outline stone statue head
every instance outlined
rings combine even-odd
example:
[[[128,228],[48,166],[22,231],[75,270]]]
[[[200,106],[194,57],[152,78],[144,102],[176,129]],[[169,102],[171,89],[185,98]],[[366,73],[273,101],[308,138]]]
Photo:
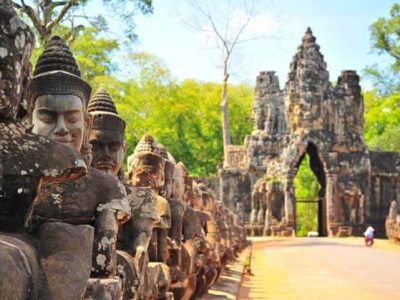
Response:
[[[160,195],[161,195],[167,199],[170,199],[172,195],[173,185],[174,181],[173,180],[173,178],[175,166],[173,163],[168,160],[165,160],[164,172],[165,176],[165,180],[164,185],[161,189],[160,191]]]
[[[175,160],[162,144],[158,144],[158,152],[165,160],[165,165],[164,169],[165,177],[165,181],[164,185],[161,189],[159,194],[168,199],[172,198],[173,182],[174,170],[176,162]]]
[[[166,229],[167,229],[171,228],[171,211],[170,206],[167,200],[164,198],[160,196],[156,196],[155,201],[156,199],[156,209],[159,220],[155,225],[155,227]]]
[[[29,60],[34,47],[34,36],[27,25],[17,16],[12,6],[12,1],[6,0],[0,1],[0,119],[14,120],[18,117],[23,116],[26,112],[27,107],[26,94],[28,78],[30,70],[30,65]]]
[[[206,192],[203,192],[202,197],[203,206],[205,210],[211,212],[214,208],[215,204],[214,203],[215,200],[211,193],[207,192],[209,191],[204,191]]]
[[[158,193],[164,184],[165,178],[164,172],[165,160],[159,155],[157,146],[153,138],[149,135],[145,135],[138,144],[133,154],[128,157],[128,164],[129,180],[133,186],[144,187],[151,187],[154,191]]]
[[[183,198],[184,193],[185,189],[184,173],[184,169],[182,168],[182,164],[178,164],[174,166],[173,176],[173,180],[172,195],[174,198],[180,201],[184,201]]]
[[[32,121],[33,125],[32,132],[49,138],[70,146],[80,152],[83,144],[88,137],[89,130],[91,125],[91,118],[86,112],[87,102],[90,96],[91,88],[85,81],[80,78],[80,72],[73,56],[68,47],[61,38],[57,36],[53,36],[50,40],[41,56],[39,58],[29,88],[29,99],[32,112]]]
[[[189,172],[186,166],[181,162],[178,163],[183,172],[184,184],[184,193],[183,198],[185,201],[187,203],[192,206],[193,206],[193,180],[190,176],[189,178]]]
[[[202,196],[203,191],[201,187],[203,184],[204,183],[199,183],[194,181],[193,184],[193,207],[198,210],[202,210],[204,209],[203,205],[203,201]]]
[[[92,117],[93,122],[91,128],[89,140],[92,147],[92,160],[91,165],[95,168],[103,171],[108,174],[116,176],[121,169],[125,150],[124,135],[126,123],[118,116],[116,108],[109,94],[101,87],[100,87],[94,96],[90,99],[87,111]]]

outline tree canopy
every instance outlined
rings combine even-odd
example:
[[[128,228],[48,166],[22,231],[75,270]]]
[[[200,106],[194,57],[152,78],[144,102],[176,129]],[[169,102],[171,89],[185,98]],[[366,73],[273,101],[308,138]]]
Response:
[[[389,61],[388,65],[383,64],[381,63],[366,67],[364,73],[372,79],[375,87],[380,94],[389,95],[393,93],[400,93],[400,81],[399,77],[400,71],[400,4],[393,4],[388,17],[381,17],[370,26],[371,38],[371,45],[373,50],[379,54],[385,56]]]
[[[177,81],[159,58],[151,54],[143,52],[133,52],[126,56],[125,65],[130,66],[125,70],[120,70],[124,76],[116,76],[115,67],[112,61],[113,52],[118,50],[119,45],[116,40],[105,39],[93,28],[85,28],[72,44],[71,49],[81,70],[82,75],[92,86],[94,91],[101,85],[109,92],[116,104],[119,113],[126,122],[127,126],[125,135],[127,146],[127,155],[131,154],[139,140],[146,133],[151,134],[157,141],[165,146],[178,161],[183,161],[193,175],[208,175],[215,174],[217,166],[222,162],[223,155],[222,132],[219,103],[221,92],[221,85],[217,83],[192,80]],[[245,84],[238,84],[228,87],[231,94],[230,117],[230,122],[232,141],[237,144],[242,144],[246,134],[250,133],[252,128],[251,115],[251,104],[253,96],[253,88]]]
[[[39,40],[40,47],[45,45],[50,36],[61,26],[68,29],[65,33],[64,38],[69,42],[73,41],[79,33],[87,25],[95,28],[99,31],[104,31],[109,29],[110,20],[118,18],[123,22],[124,34],[131,41],[136,39],[134,18],[133,17],[138,11],[145,14],[153,12],[152,0],[101,0],[104,7],[112,11],[112,15],[107,15],[98,11],[98,6],[85,9],[94,1],[88,0],[68,0],[64,1],[42,0],[33,0],[29,1],[19,0],[13,0],[14,5],[31,23]]]

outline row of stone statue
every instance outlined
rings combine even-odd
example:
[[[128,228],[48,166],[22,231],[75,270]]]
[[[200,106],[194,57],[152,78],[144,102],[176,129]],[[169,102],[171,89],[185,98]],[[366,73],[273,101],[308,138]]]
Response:
[[[217,278],[226,264],[245,244],[245,232],[242,222],[220,202],[215,199],[205,185],[193,181],[183,163],[176,163],[173,157],[148,134],[143,137],[128,160],[128,178],[123,177],[122,165],[125,148],[124,138],[125,122],[119,116],[110,95],[101,87],[91,99],[91,88],[80,76],[80,71],[70,50],[60,37],[53,36],[39,58],[31,78],[29,61],[34,45],[34,37],[27,25],[17,16],[9,0],[1,0],[0,5],[0,264],[0,299],[194,299],[203,294]]]

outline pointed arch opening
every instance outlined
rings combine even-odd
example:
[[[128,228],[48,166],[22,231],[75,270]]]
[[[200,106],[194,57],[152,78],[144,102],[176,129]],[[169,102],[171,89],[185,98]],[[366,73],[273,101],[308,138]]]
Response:
[[[296,165],[296,173],[294,181],[295,197],[294,209],[295,215],[295,228],[297,236],[306,236],[308,232],[317,231],[319,236],[327,236],[327,225],[326,202],[325,198],[326,190],[326,176],[323,164],[320,158],[317,147],[313,143],[309,142],[305,152],[299,159]]]

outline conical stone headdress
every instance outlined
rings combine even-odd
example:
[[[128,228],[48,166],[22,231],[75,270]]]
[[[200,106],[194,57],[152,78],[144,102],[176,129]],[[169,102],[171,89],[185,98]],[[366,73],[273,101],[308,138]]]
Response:
[[[165,161],[159,153],[158,146],[153,137],[147,134],[145,134],[139,142],[136,147],[133,154],[129,156],[127,161],[129,170],[136,166],[141,159],[144,165],[149,164],[147,165],[152,165],[156,163],[156,162]]]
[[[134,154],[139,154],[142,152],[151,152],[156,154],[159,155],[159,151],[158,146],[154,139],[151,135],[147,134],[145,134],[139,142],[136,147],[134,151]]]
[[[93,121],[92,130],[111,130],[116,131],[121,134],[123,138],[126,125],[125,121],[118,115],[115,105],[110,95],[105,91],[103,87],[100,87],[97,91],[95,95],[89,100],[87,112],[93,116]]]
[[[50,37],[50,39],[44,51],[39,58],[34,71],[30,86],[30,99],[31,105],[38,96],[49,94],[70,94],[78,96],[83,102],[85,107],[90,97],[91,88],[81,77],[80,71],[70,50],[61,37],[57,36]]]

